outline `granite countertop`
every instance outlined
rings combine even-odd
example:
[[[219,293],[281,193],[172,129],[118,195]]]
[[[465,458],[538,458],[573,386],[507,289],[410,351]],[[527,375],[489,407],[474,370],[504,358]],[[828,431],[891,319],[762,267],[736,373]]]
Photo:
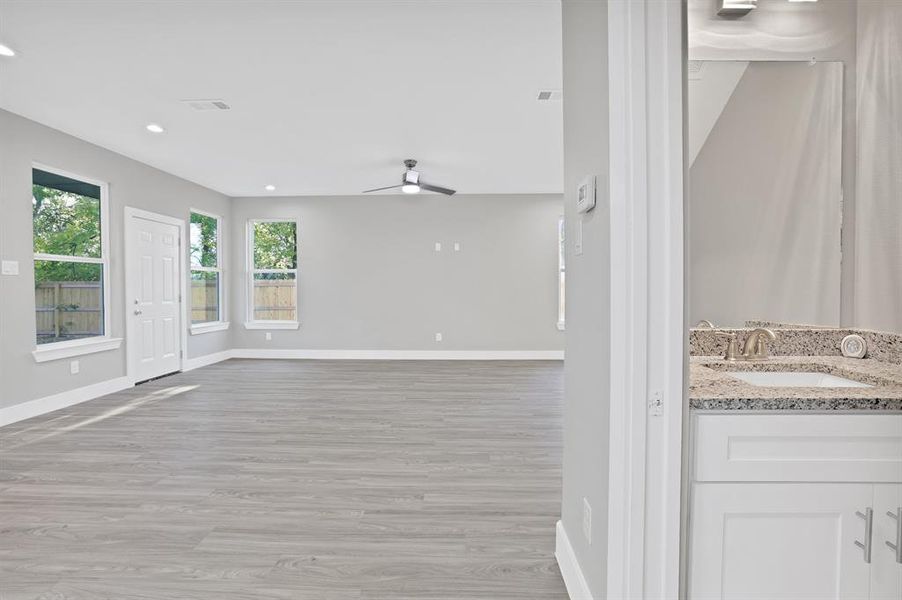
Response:
[[[846,411],[867,410],[902,411],[902,365],[870,359],[855,359],[838,356],[784,356],[772,357],[762,362],[725,362],[721,356],[691,356],[690,361],[690,408],[698,410],[781,410]],[[864,388],[770,387],[755,386],[729,376],[729,371],[791,371],[820,372],[850,379],[875,386]]]

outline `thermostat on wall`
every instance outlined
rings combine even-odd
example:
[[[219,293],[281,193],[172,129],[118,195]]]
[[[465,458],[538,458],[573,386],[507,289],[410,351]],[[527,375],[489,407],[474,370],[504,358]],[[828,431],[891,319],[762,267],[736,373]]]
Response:
[[[577,198],[576,205],[578,213],[584,213],[594,208],[596,203],[596,178],[593,176],[586,176],[579,185],[577,192]]]

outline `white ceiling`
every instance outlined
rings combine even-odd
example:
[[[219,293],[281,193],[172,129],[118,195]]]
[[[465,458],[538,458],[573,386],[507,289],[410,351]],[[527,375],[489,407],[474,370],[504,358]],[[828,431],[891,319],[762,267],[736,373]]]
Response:
[[[0,107],[232,196],[350,194],[400,181],[403,158],[419,158],[422,180],[456,188],[462,193],[545,193],[562,191],[562,103],[536,101],[539,89],[561,89],[561,25],[559,0],[276,1],[118,0],[88,1],[0,0],[0,41],[19,51],[17,58],[0,60]],[[180,99],[221,98],[233,107],[228,111],[193,112]],[[144,130],[149,122],[161,123],[168,132],[156,136]],[[270,182],[278,187],[274,194],[262,190]]]

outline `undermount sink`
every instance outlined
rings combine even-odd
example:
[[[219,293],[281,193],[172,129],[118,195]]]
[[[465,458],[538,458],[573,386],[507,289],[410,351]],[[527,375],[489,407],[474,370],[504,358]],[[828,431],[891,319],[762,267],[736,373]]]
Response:
[[[832,375],[815,372],[762,372],[730,372],[729,375],[752,385],[764,387],[790,387],[853,388],[864,388],[873,387],[871,385]]]

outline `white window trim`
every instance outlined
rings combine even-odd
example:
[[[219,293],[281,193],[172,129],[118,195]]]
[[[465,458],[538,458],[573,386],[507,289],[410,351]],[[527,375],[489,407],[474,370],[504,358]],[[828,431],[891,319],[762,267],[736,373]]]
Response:
[[[36,331],[32,354],[36,362],[43,362],[98,352],[116,349],[120,347],[122,339],[111,337],[111,307],[113,303],[110,280],[110,247],[109,220],[110,216],[108,190],[108,183],[36,162],[32,162],[32,169],[37,169],[94,185],[100,188],[101,258],[70,256],[60,256],[33,252],[32,263],[36,260],[50,260],[99,264],[102,265],[103,323],[103,335],[38,345],[36,341]]]
[[[293,222],[296,226],[295,250],[298,266],[300,262],[300,256],[298,239],[300,234],[300,221],[295,218],[256,218],[247,220],[246,231],[246,312],[244,327],[249,330],[272,329],[298,329],[300,325],[299,320],[260,320],[254,319],[254,273],[293,273],[295,277],[295,296],[296,316],[299,312],[299,286],[298,277],[299,269],[254,269],[254,225],[258,223],[279,222]]]
[[[564,216],[560,216],[558,222],[558,270],[557,274],[558,286],[558,314],[557,329],[560,331],[565,331],[565,303],[562,298],[560,290],[561,276],[565,276],[566,268],[564,245],[566,236],[565,229],[565,223]]]
[[[230,322],[226,321],[218,321],[214,322],[209,322],[190,325],[190,333],[192,336],[228,330],[230,327]]]
[[[199,209],[189,208],[187,252],[188,250],[188,280],[190,285],[192,271],[219,273],[218,296],[218,320],[194,324],[190,323],[191,312],[189,309],[189,324],[191,336],[227,330],[230,324],[226,319],[225,286],[225,275],[223,267],[223,239],[222,230],[223,220],[221,216]],[[190,214],[197,214],[216,219],[217,253],[216,251],[217,267],[206,267],[194,266],[191,261],[191,242],[190,238],[191,226]],[[189,284],[189,294],[191,289]]]

